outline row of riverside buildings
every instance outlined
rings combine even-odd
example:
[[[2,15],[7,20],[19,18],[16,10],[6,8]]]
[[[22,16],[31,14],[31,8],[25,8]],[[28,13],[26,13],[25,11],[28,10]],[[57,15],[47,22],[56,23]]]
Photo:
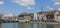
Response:
[[[17,19],[17,20],[29,20],[29,21],[44,21],[44,22],[47,21],[47,22],[60,22],[60,11],[57,10],[46,11],[46,12],[36,12],[34,16],[34,13],[27,13],[27,12],[20,13],[18,16],[16,16],[12,14],[6,15],[5,16],[2,16],[2,18],[0,19],[9,20],[13,21]],[[36,17],[34,18],[34,17]],[[35,19],[35,18],[37,18]],[[1,17],[1,16],[0,16]]]
[[[60,22],[60,11],[56,10],[50,10],[52,11],[40,12],[36,12],[37,16],[37,19],[35,19],[37,21],[42,21],[53,22]],[[34,21],[34,14],[35,13],[31,13],[29,14],[25,12],[26,13],[20,13],[22,14],[18,15],[19,18],[17,19],[22,20],[27,20]],[[36,15],[35,14],[35,16],[36,16]]]

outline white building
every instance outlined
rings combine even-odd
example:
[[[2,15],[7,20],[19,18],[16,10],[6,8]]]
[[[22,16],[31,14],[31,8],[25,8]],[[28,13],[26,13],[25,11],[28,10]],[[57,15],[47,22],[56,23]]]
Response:
[[[34,13],[34,17],[33,20],[38,20],[38,16],[37,13]]]

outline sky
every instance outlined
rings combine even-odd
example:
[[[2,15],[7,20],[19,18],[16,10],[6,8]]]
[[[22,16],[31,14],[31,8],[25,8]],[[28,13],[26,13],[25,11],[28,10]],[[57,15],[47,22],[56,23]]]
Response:
[[[0,0],[0,13],[7,14],[14,13],[12,14],[18,15],[23,12],[31,13],[44,11],[53,10],[60,10],[60,0]]]

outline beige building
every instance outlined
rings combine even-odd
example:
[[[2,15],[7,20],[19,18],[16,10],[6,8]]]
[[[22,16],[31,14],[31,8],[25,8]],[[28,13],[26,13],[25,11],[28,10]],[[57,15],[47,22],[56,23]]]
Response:
[[[60,11],[54,10],[46,12],[44,12],[40,13],[42,12],[38,13],[38,16],[39,20],[46,21],[50,22],[54,22],[55,21],[60,22]],[[34,14],[33,13],[29,15],[28,13],[24,12],[25,13],[21,13],[18,17],[18,20],[33,20],[34,17],[33,16]],[[42,20],[42,19],[43,19],[44,20]]]
[[[42,16],[44,20],[52,22],[57,21],[55,22],[60,22],[60,11],[54,10],[50,11],[46,12],[48,13],[42,13]]]
[[[47,13],[43,12],[40,17],[41,17],[41,20],[42,18],[45,22],[47,20],[46,15],[46,14]]]
[[[54,15],[55,19],[55,21],[60,22],[60,12],[57,11]]]
[[[43,12],[40,17],[40,19],[43,19],[43,21],[54,22],[54,21],[56,17],[54,16],[57,11],[56,10],[52,10],[52,11]]]
[[[31,16],[27,13],[23,12],[25,13],[21,13],[18,17],[18,20],[31,20]]]

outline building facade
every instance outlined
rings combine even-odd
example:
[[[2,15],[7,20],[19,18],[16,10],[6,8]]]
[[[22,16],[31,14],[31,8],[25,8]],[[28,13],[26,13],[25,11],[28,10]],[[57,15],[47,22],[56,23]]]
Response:
[[[60,22],[60,13],[58,11],[54,14],[55,20],[55,21]]]
[[[22,14],[18,15],[18,20],[29,20],[30,21],[31,20],[31,16],[27,13],[20,13]]]

